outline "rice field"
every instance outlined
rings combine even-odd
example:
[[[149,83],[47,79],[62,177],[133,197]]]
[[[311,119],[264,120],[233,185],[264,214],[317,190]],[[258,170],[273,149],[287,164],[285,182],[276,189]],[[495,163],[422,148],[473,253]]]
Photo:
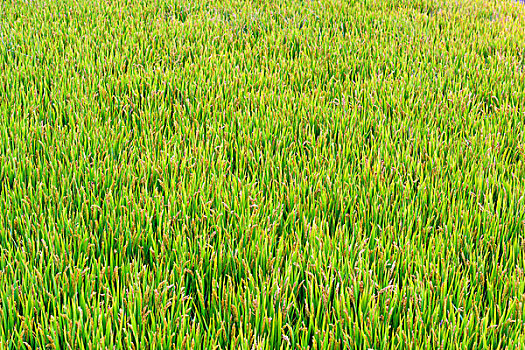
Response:
[[[3,0],[0,7],[0,349],[516,349],[525,347],[525,6],[513,0],[59,0]]]

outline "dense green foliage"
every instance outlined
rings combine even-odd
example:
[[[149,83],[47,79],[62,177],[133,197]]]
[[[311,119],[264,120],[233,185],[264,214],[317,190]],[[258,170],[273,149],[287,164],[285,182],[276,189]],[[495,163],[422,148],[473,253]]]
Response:
[[[525,8],[514,1],[464,0],[291,0],[283,1],[213,0],[3,1],[0,12],[0,348],[46,349],[145,348],[371,349],[517,347],[524,345],[525,260]]]

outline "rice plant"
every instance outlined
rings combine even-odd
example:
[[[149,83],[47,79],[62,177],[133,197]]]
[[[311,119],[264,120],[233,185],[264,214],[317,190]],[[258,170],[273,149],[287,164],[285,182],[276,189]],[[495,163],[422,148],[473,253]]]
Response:
[[[516,1],[466,0],[2,0],[0,10],[0,349],[437,349],[522,348],[525,342],[525,6]]]

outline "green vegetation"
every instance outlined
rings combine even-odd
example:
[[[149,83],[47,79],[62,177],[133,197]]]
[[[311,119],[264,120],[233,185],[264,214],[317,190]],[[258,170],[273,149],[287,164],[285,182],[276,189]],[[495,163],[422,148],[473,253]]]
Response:
[[[464,0],[258,0],[98,0],[4,0],[0,6],[0,348],[19,349],[177,348],[340,349],[438,349],[517,348],[525,344],[525,25],[525,7],[514,1]]]

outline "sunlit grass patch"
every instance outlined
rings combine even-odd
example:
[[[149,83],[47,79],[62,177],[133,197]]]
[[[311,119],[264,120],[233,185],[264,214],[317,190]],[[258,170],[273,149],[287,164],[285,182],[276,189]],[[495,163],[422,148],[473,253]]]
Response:
[[[524,97],[525,9],[512,1],[461,0],[343,1],[135,1],[5,1],[0,8],[0,254],[0,345],[7,348],[312,348],[519,348],[523,342],[525,187]]]

